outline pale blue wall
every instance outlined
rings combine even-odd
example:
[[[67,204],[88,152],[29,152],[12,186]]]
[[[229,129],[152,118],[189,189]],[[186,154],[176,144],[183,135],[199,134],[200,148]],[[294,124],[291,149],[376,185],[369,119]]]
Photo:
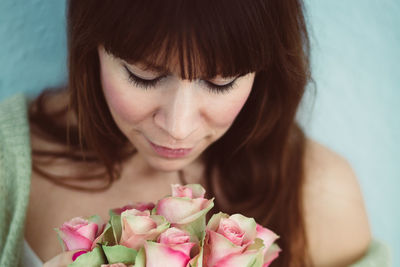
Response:
[[[374,235],[390,244],[394,260],[393,266],[400,266],[400,113],[400,1],[392,0],[308,0],[310,23],[313,30],[313,73],[317,87],[315,107],[306,124],[309,135],[345,156],[351,163],[359,179],[366,203]]]
[[[386,241],[391,247],[394,255],[394,266],[400,266],[400,169],[398,161],[400,160],[400,84],[398,80],[400,76],[400,1],[392,0],[307,0],[308,4],[313,47],[313,72],[317,88],[317,93],[314,110],[307,100],[302,110],[309,115],[303,120],[309,135],[343,155],[349,160],[358,176],[366,201],[374,236]],[[66,76],[66,59],[64,1],[46,0],[0,0],[0,99],[21,91],[35,94],[43,88],[64,83]]]
[[[55,86],[66,80],[66,45],[65,22],[65,1],[55,0],[0,0],[0,99],[20,91],[27,92],[31,94],[38,92],[44,87],[48,87]]]

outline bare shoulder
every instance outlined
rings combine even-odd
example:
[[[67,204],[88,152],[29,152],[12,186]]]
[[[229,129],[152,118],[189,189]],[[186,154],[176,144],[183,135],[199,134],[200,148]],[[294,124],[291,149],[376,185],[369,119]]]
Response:
[[[355,174],[348,161],[336,153],[324,146],[308,138],[306,147],[305,168],[304,203],[306,228],[311,256],[316,266],[347,266],[363,256],[367,249],[371,239],[371,235],[366,211],[360,187]]]

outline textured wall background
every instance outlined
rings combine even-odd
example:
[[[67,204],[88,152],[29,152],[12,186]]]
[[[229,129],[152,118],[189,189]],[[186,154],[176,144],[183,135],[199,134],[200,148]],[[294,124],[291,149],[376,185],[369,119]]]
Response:
[[[400,266],[400,185],[400,168],[398,164],[400,157],[400,91],[400,69],[398,65],[400,61],[400,2],[396,0],[359,0],[343,1],[307,0],[313,47],[312,53],[313,73],[317,89],[315,105],[306,97],[301,117],[309,135],[346,157],[351,163],[358,176],[364,194],[374,236],[386,242],[391,246],[394,257],[394,266]],[[44,88],[64,84],[66,76],[65,1],[43,0],[0,0],[0,100],[19,91],[33,96]]]
[[[359,179],[364,195],[374,236],[378,237],[391,245],[393,257],[393,266],[400,266],[400,167],[399,163],[400,157],[400,66],[400,1],[355,0],[347,1],[308,0],[309,17],[314,36],[312,49],[313,74],[317,88],[317,95],[314,109],[306,123],[309,135],[330,147],[346,157],[352,165]]]
[[[66,48],[65,17],[65,1],[39,0],[32,0],[28,1],[20,0],[0,0],[0,99],[21,91],[33,95],[38,92],[44,87],[48,87],[55,86],[66,80]]]

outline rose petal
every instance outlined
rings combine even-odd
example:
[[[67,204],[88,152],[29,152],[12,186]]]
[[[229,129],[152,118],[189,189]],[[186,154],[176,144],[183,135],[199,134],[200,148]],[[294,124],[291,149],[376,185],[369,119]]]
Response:
[[[150,216],[150,212],[149,210],[145,210],[141,211],[136,209],[128,209],[130,210],[126,210],[122,213],[121,214],[122,217],[133,216],[143,216],[147,217]]]
[[[89,223],[88,220],[85,219],[81,217],[77,217],[73,218],[69,221],[64,223],[63,226],[68,226],[72,228],[78,228]]]
[[[120,208],[117,208],[111,209],[112,214],[119,215],[123,214],[121,213],[123,212],[130,209],[134,209],[134,206],[132,205],[126,205]]]
[[[254,219],[255,218],[250,218],[242,215],[240,214],[234,214],[229,217],[229,218],[237,223],[244,232],[245,233],[243,239],[243,244],[247,243],[248,244],[252,243],[256,237],[257,231],[256,233],[256,228],[257,224]]]
[[[249,251],[251,252],[237,253],[231,254],[223,258],[213,265],[211,266],[216,267],[228,267],[226,266],[233,267],[254,266],[260,266],[253,263],[257,260],[258,253],[253,251]]]
[[[210,201],[206,199],[196,198],[198,199],[192,199],[180,198],[168,197],[160,200],[157,204],[157,214],[164,216],[169,222],[174,223],[186,223],[189,217],[206,208],[210,205]],[[191,220],[195,220],[192,217]]]
[[[220,260],[228,255],[238,253],[243,251],[246,247],[237,246],[230,241],[222,235],[213,231],[207,230],[205,242],[204,246],[204,250],[206,266],[213,266]]]
[[[206,190],[199,184],[186,184],[188,185],[184,185],[192,190],[192,191],[193,198],[204,198]]]
[[[171,227],[162,233],[161,234],[158,238],[158,243],[164,244],[176,250],[180,251],[189,257],[190,257],[190,252],[194,245],[197,245],[193,242],[189,242],[190,240],[190,235],[186,232],[175,227]]]
[[[156,228],[157,224],[149,217],[145,216],[124,216],[124,212],[121,218],[123,227],[128,227],[130,232],[131,231],[137,234],[142,234],[146,233],[152,229]]]
[[[190,257],[186,255],[180,251],[173,249],[164,244],[157,243],[149,241],[144,244],[146,256],[146,267],[161,267],[159,266],[168,267],[186,267],[188,262],[190,261]]]
[[[257,234],[256,237],[262,239],[264,243],[265,248],[264,249],[264,254],[266,253],[269,248],[275,241],[275,240],[279,238],[279,236],[277,235],[272,231],[258,224],[257,225],[256,230]]]
[[[198,198],[204,198],[205,192],[206,192],[204,188],[199,184],[188,184],[186,185],[175,184],[171,185],[172,192],[172,196],[175,197],[179,197]]]
[[[102,233],[106,225],[101,217],[97,215],[93,215],[87,219],[89,223],[93,223],[97,225],[97,233],[95,235],[96,237]]]
[[[243,241],[244,235],[244,231],[240,228],[239,224],[235,222],[235,221],[228,218],[222,218],[219,225],[218,230],[217,232],[222,235],[228,239],[233,243],[238,246],[241,246]]]
[[[72,259],[72,261],[75,261],[79,256],[88,252],[89,251],[82,250],[84,251],[79,251],[73,254]]]
[[[229,218],[229,215],[225,213],[221,212],[220,212],[216,214],[213,214],[209,221],[208,221],[206,229],[212,231],[217,231],[219,226],[220,220],[223,218]]]
[[[278,257],[281,250],[278,245],[274,244],[273,243],[265,255],[264,256],[264,262],[263,267],[267,267]]]
[[[119,215],[121,215],[121,213],[127,210],[134,209],[141,211],[149,210],[150,212],[155,206],[155,204],[151,202],[137,202],[137,203],[126,205],[120,208],[116,208],[111,210],[114,214]]]
[[[138,209],[136,210],[143,211],[147,210],[151,211],[155,206],[155,204],[151,202],[138,202],[136,203],[135,203],[133,208]]]
[[[98,225],[94,223],[90,223],[88,224],[83,226],[78,229],[77,228],[77,233],[78,233],[82,236],[87,238],[88,239],[93,241],[96,237],[96,234],[98,230]]]
[[[91,250],[93,250],[94,247],[98,245],[96,244],[99,243],[103,242],[106,234],[112,233],[112,229],[110,224],[105,225],[107,226],[102,227],[103,229],[101,233],[93,240],[92,245],[90,249]],[[114,242],[116,241],[112,240],[113,243],[116,243]],[[106,242],[110,242],[109,240]]]
[[[122,233],[121,237],[120,244],[133,249],[138,250],[143,245],[146,240],[151,240],[155,241],[160,234],[169,228],[170,224],[166,221],[164,217],[157,215],[151,215],[150,217],[142,216],[131,216],[121,217],[122,223]],[[125,216],[123,212],[121,216]]]
[[[189,188],[185,186],[183,186],[179,184],[171,184],[172,196],[173,197],[182,197],[193,198],[192,190]]]
[[[67,250],[80,250],[78,249],[88,250],[90,249],[93,241],[86,238],[82,236],[69,227],[61,227],[59,233],[60,233],[60,237],[64,242]]]
[[[197,244],[193,242],[189,242],[187,243],[180,244],[174,245],[169,245],[169,247],[171,247],[173,249],[181,252],[188,256],[190,259],[190,255],[191,249]]]
[[[126,267],[128,266],[123,263],[115,263],[113,264],[102,264],[101,267]]]
[[[169,245],[173,245],[185,243],[189,242],[190,238],[189,234],[175,227],[171,227],[162,233],[161,234],[158,239],[158,243],[161,243]]]
[[[155,241],[159,235],[160,231],[156,229],[154,229],[145,234],[133,234],[129,236],[126,238],[123,234],[120,244],[129,248],[136,249],[134,250],[139,250],[143,245],[146,241]]]

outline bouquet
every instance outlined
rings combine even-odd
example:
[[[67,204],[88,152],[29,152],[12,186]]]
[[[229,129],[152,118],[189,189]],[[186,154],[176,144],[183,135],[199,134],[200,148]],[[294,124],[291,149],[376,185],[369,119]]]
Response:
[[[64,251],[79,250],[72,258],[73,262],[68,267],[77,267],[81,266],[90,267],[170,267],[203,267],[238,266],[267,267],[278,255],[281,250],[274,242],[279,236],[258,224],[253,218],[249,218],[239,214],[229,215],[221,212],[213,215],[206,225],[206,214],[213,206],[213,199],[204,199],[205,191],[200,184],[191,184],[185,185],[173,184],[172,189],[172,195],[159,200],[156,204],[150,203],[138,203],[117,209],[110,210],[110,218],[107,224],[103,224],[99,216],[94,216],[87,218],[77,217],[72,219],[56,229],[59,239]]]

